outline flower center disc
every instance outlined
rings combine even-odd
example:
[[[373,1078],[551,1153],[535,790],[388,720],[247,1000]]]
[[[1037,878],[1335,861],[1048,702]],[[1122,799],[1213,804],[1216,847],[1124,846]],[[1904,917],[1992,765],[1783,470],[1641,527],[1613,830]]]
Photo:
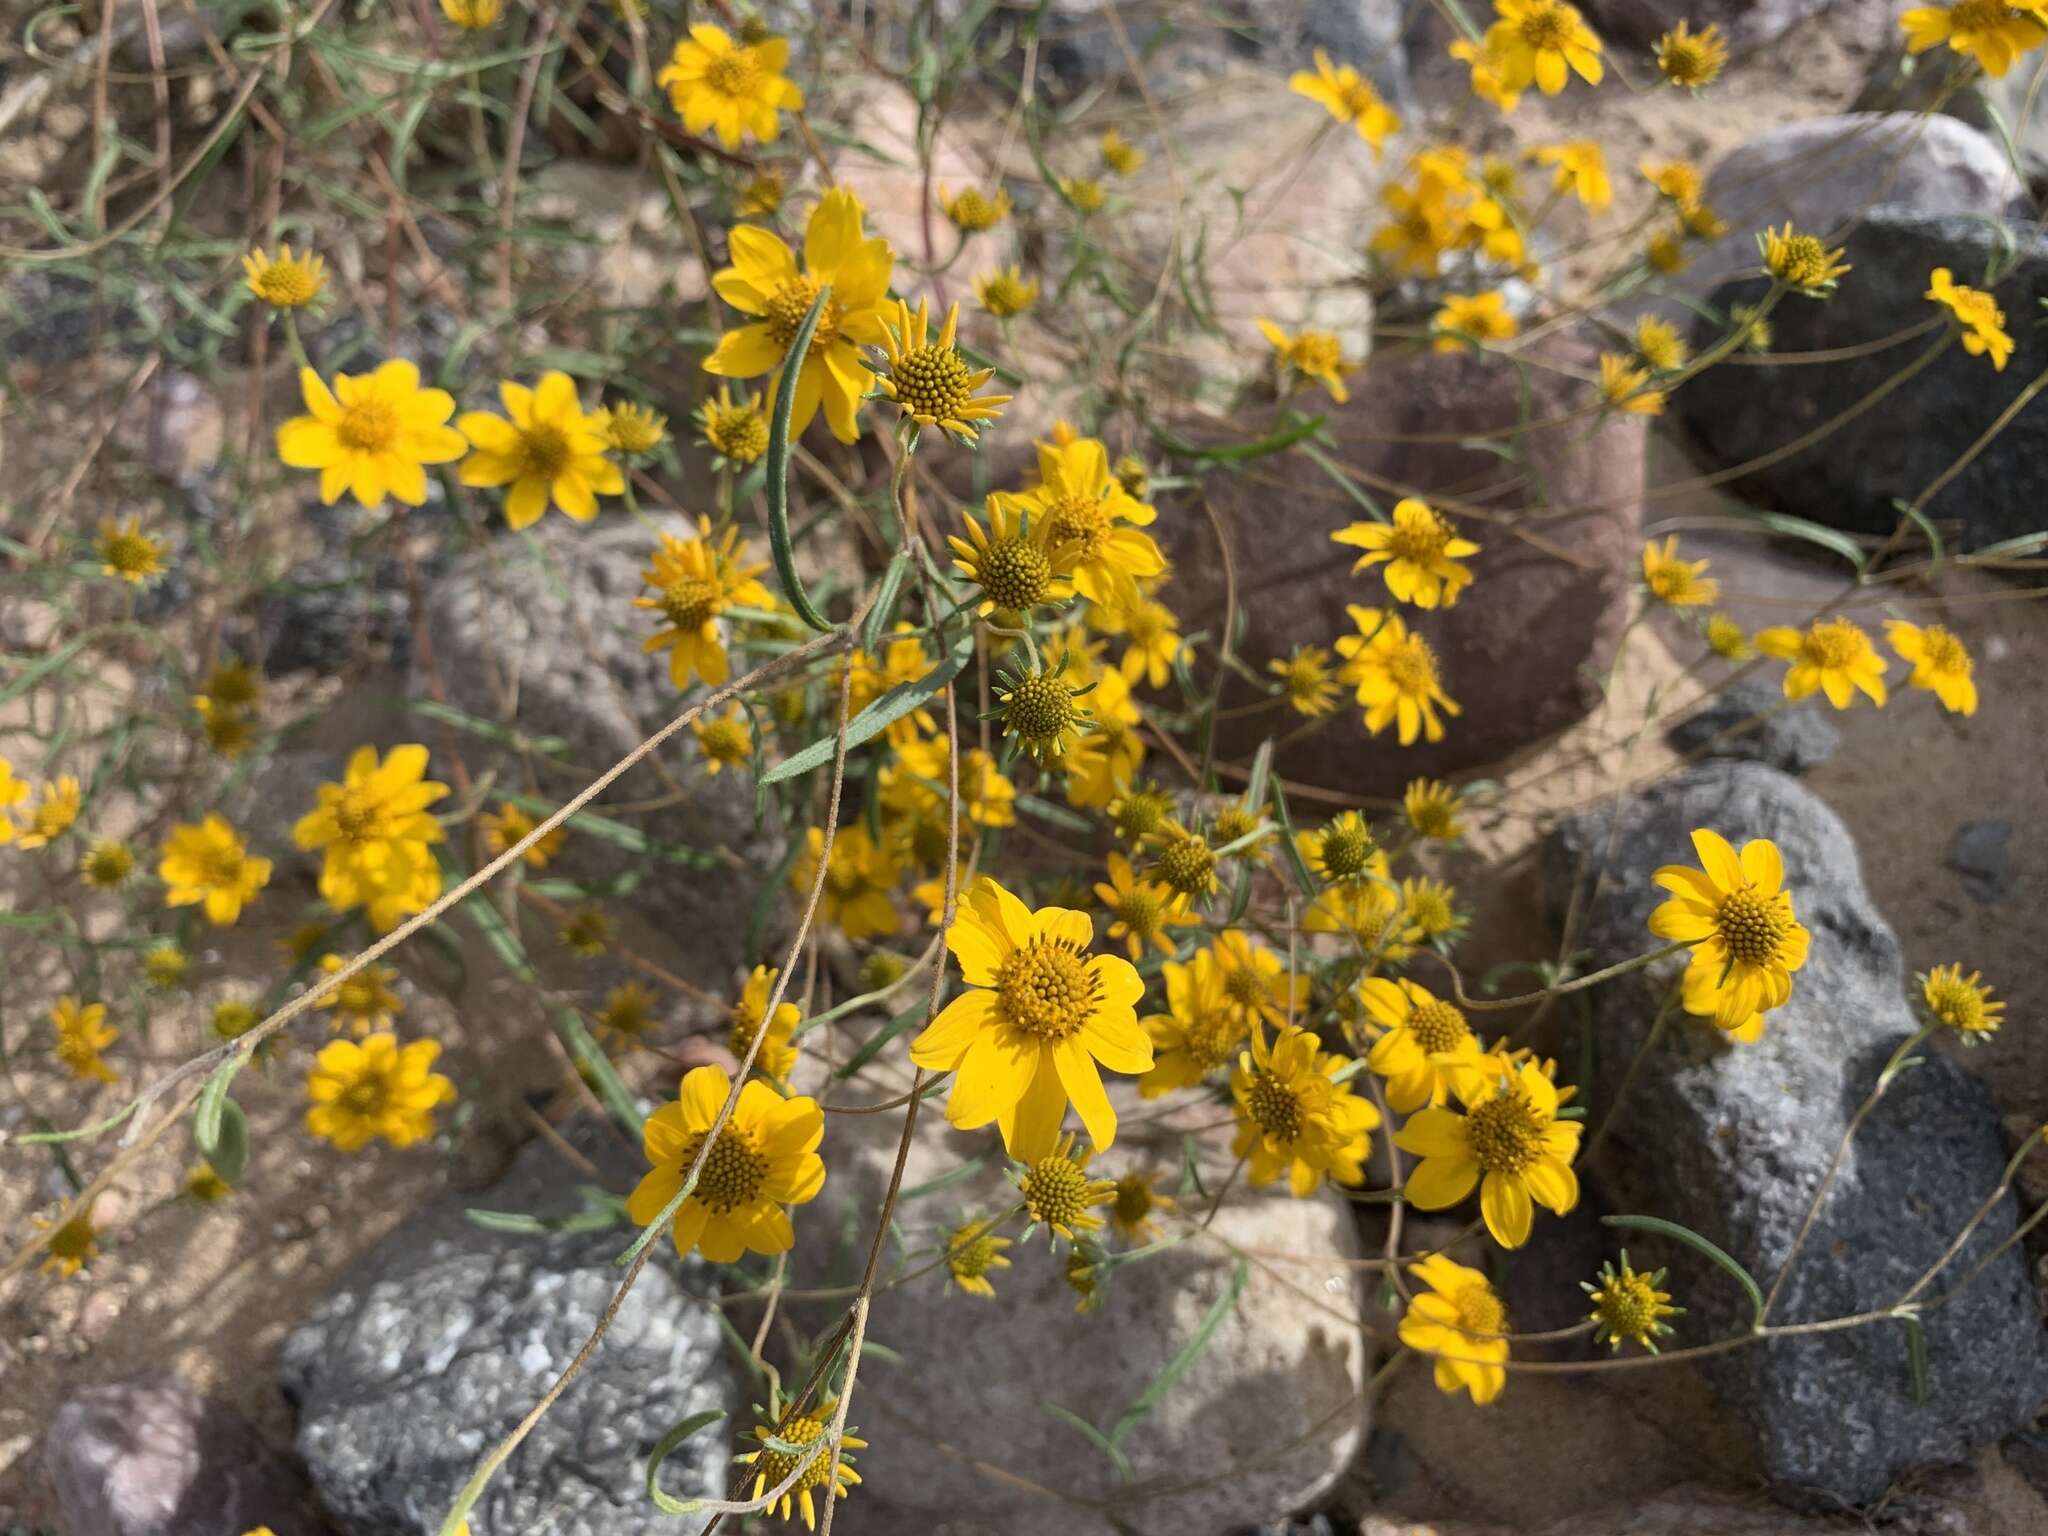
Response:
[[[928,416],[937,421],[956,419],[968,404],[971,393],[968,383],[969,371],[963,358],[951,347],[924,346],[907,351],[893,363],[890,377],[898,392],[899,402],[914,416]]]
[[[1215,856],[1205,841],[1197,836],[1175,840],[1160,852],[1157,869],[1160,878],[1174,891],[1187,895],[1205,894],[1214,875]],[[1233,980],[1226,982],[1226,987],[1234,989],[1237,984]]]
[[[1409,1029],[1423,1050],[1432,1054],[1450,1051],[1459,1045],[1469,1034],[1469,1027],[1462,1013],[1453,1005],[1436,999],[1414,1005],[1408,1021]]]
[[[1089,559],[1098,553],[1108,536],[1110,520],[1106,504],[1101,499],[1061,496],[1048,512],[1049,536],[1054,545],[1078,545],[1078,558]]]
[[[1025,610],[1041,602],[1052,574],[1050,561],[1041,548],[1028,538],[1012,537],[991,542],[977,566],[983,591],[1002,609]]]
[[[1486,1173],[1521,1173],[1536,1161],[1543,1147],[1545,1128],[1529,1098],[1517,1087],[1470,1108],[1467,1118],[1467,1136],[1474,1156]]]
[[[1365,871],[1372,848],[1371,835],[1359,827],[1343,826],[1326,831],[1322,847],[1322,862],[1332,881],[1354,878]]]
[[[528,472],[551,480],[565,468],[572,456],[567,436],[559,427],[548,425],[534,426],[523,434],[523,449]]]
[[[359,402],[347,408],[335,429],[337,436],[344,446],[357,452],[374,453],[388,450],[395,445],[399,430],[399,418],[395,407],[386,401],[373,399]]]
[[[1785,932],[1785,920],[1772,904],[1747,887],[1724,896],[1717,914],[1717,923],[1721,938],[1732,956],[1741,963],[1761,966],[1775,955]]]
[[[1011,1024],[1043,1040],[1062,1040],[1077,1032],[1095,1001],[1095,983],[1077,949],[1063,941],[1035,939],[1027,946],[1012,953],[998,970],[996,989],[1002,1012]]]
[[[775,342],[786,349],[792,344],[819,291],[819,284],[807,275],[786,280],[780,284],[769,301],[767,319]],[[836,332],[840,309],[836,301],[829,301],[820,316],[810,346],[814,350],[833,338]]]
[[[716,582],[700,577],[685,577],[663,588],[660,601],[663,613],[677,629],[687,632],[698,631],[715,616],[720,593]]]
[[[1302,1122],[1300,1104],[1293,1092],[1267,1071],[1259,1070],[1253,1074],[1247,1097],[1250,1113],[1265,1133],[1279,1142],[1292,1142],[1300,1133]]]
[[[1072,1227],[1087,1211],[1089,1182],[1086,1172],[1065,1156],[1054,1155],[1041,1159],[1025,1178],[1022,1190],[1029,1214],[1036,1220],[1052,1225]]]
[[[1504,1306],[1488,1286],[1482,1283],[1462,1287],[1452,1299],[1457,1311],[1459,1327],[1465,1332],[1481,1335],[1494,1335],[1506,1332],[1507,1314]]]
[[[1550,4],[1529,10],[1522,19],[1521,29],[1523,39],[1532,49],[1560,48],[1572,33],[1571,20],[1560,5]]]
[[[719,1135],[703,1165],[693,1197],[719,1215],[724,1215],[757,1201],[768,1171],[768,1161],[754,1146],[750,1135],[730,1122]],[[679,1166],[685,1172],[694,1163],[705,1141],[704,1132],[694,1136],[681,1154]]]

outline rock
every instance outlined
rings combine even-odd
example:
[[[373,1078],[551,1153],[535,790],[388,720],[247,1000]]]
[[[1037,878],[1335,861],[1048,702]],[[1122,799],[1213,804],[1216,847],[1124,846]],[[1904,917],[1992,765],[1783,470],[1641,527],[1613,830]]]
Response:
[[[855,1536],[931,1531],[1067,1536],[1078,1528],[1075,1509],[974,1468],[974,1461],[1108,1506],[1134,1530],[1222,1534],[1326,1497],[1365,1435],[1365,1410],[1358,1405],[1368,1365],[1358,1326],[1360,1240],[1348,1206],[1330,1194],[1296,1201],[1275,1188],[1249,1193],[1240,1181],[1208,1233],[1113,1271],[1099,1312],[1083,1315],[1042,1230],[1007,1251],[1013,1267],[993,1272],[995,1301],[944,1288],[942,1271],[882,1291],[875,1299],[867,1335],[903,1355],[900,1363],[865,1362],[850,1415],[871,1445],[858,1456],[864,1482],[840,1508],[833,1530]],[[827,1117],[826,1189],[798,1223],[797,1285],[825,1285],[857,1278],[901,1133],[893,1115]],[[938,1250],[958,1223],[1015,1204],[995,1137],[949,1131],[934,1100],[922,1115],[903,1180],[907,1191],[980,1156],[975,1174],[899,1206],[896,1218],[916,1266]],[[1228,1245],[1261,1255],[1246,1271],[1240,1298],[1169,1394],[1122,1439],[1135,1478],[1122,1483],[1104,1456],[1040,1405],[1049,1401],[1107,1427],[1147,1389],[1233,1283]],[[1130,1123],[1098,1166],[1108,1175],[1179,1162],[1177,1135],[1146,1146]],[[1205,1158],[1207,1188],[1219,1189],[1232,1163],[1223,1155]],[[815,1313],[816,1327],[836,1320],[837,1311]]]
[[[1812,949],[1788,1004],[1772,1013],[1759,1043],[1732,1044],[1704,1021],[1674,1014],[1622,1104],[1606,1154],[1583,1171],[1615,1208],[1674,1219],[1720,1245],[1770,1288],[1853,1115],[1891,1053],[1916,1025],[1904,998],[1899,945],[1867,895],[1850,835],[1831,811],[1793,779],[1755,763],[1709,763],[1674,777],[1636,799],[1613,840],[1604,811],[1567,819],[1545,844],[1541,863],[1553,915],[1562,911],[1583,862],[1614,854],[1583,913],[1589,969],[1642,953],[1651,943],[1645,920],[1664,894],[1650,883],[1658,864],[1691,860],[1690,831],[1710,826],[1735,842],[1766,836],[1778,844]],[[1778,1339],[1706,1360],[1710,1381],[1746,1427],[1773,1491],[1793,1504],[1867,1505],[1910,1470],[1962,1458],[2031,1419],[2048,1390],[2048,1349],[2021,1252],[1990,1253],[2015,1227],[2011,1197],[2000,1201],[1927,1294],[1989,1262],[1967,1290],[1925,1315],[1929,1400],[1916,1407],[1899,1332],[1850,1330]],[[1934,1264],[1999,1180],[2006,1155],[1984,1086],[1931,1045],[1866,1119],[1771,1314],[1773,1323],[1813,1322],[1891,1306]],[[1590,992],[1603,1069],[1588,1096],[1602,1105],[1641,1048],[1680,963],[1673,959]],[[1644,1257],[1672,1265],[1673,1289],[1690,1310],[1677,1343],[1703,1342],[1746,1332],[1753,1309],[1736,1285],[1686,1249],[1643,1244]]]
[[[1950,72],[1921,57],[1909,73],[1901,67],[1910,55],[1884,54],[1851,108],[1857,112],[1939,111],[1989,135],[1995,142],[2010,133],[2022,175],[2032,183],[2048,177],[2048,122],[2039,111],[2029,109],[2029,100],[2039,100],[2037,81],[2043,60],[2032,54],[2000,79],[1975,71],[1957,88],[1950,89]]]
[[[465,1219],[465,1208],[552,1215],[574,1214],[573,1175],[553,1147],[537,1141],[522,1152],[503,1181],[474,1197],[452,1197],[414,1218],[369,1252],[286,1341],[281,1362],[285,1391],[299,1409],[297,1447],[322,1498],[348,1536],[431,1536],[480,1457],[517,1423],[585,1341],[620,1278],[612,1261],[631,1236],[625,1229],[516,1235],[484,1231]],[[662,1513],[643,1493],[645,1458],[670,1427],[700,1410],[737,1408],[735,1387],[712,1310],[691,1298],[708,1284],[701,1264],[680,1262],[665,1244],[640,1276],[599,1351],[499,1472],[476,1507],[475,1530],[537,1536],[673,1536],[700,1528]],[[716,1427],[695,1436],[663,1463],[662,1485],[676,1497],[724,1496],[729,1434]],[[581,1150],[604,1166],[610,1189],[623,1192],[642,1169],[612,1141],[585,1134]]]
[[[1441,775],[1493,763],[1578,721],[1594,708],[1623,626],[1637,558],[1645,441],[1641,418],[1610,414],[1588,431],[1528,433],[1526,471],[1454,441],[1528,420],[1546,421],[1584,408],[1588,386],[1553,368],[1522,370],[1460,354],[1427,353],[1380,361],[1354,379],[1348,406],[1317,399],[1310,408],[1328,414],[1329,454],[1367,476],[1371,494],[1385,509],[1399,493],[1417,494],[1448,513],[1482,547],[1467,598],[1447,611],[1402,610],[1436,650],[1445,689],[1463,710],[1440,743],[1398,747],[1391,728],[1372,741],[1348,695],[1337,717],[1279,754],[1289,776],[1358,793],[1387,793],[1418,774]],[[1328,542],[1331,531],[1365,515],[1314,460],[1292,451],[1255,462],[1256,476],[1212,472],[1203,487],[1231,540],[1240,618],[1246,625],[1236,650],[1254,666],[1356,630],[1345,605],[1392,606],[1376,570],[1351,575],[1353,551]],[[1176,567],[1166,596],[1189,630],[1222,626],[1226,576],[1209,519],[1185,500],[1163,513],[1155,527]],[[1246,761],[1265,732],[1287,733],[1297,718],[1268,714],[1219,732],[1219,753]],[[1270,416],[1235,422],[1232,440],[1256,438],[1271,427]],[[1566,367],[1594,367],[1589,354],[1560,345],[1551,356]],[[1403,435],[1441,436],[1445,441],[1403,442]]]
[[[1928,218],[1879,207],[1846,239],[1846,260],[1855,268],[1826,303],[1787,298],[1771,314],[1775,350],[1788,353],[1855,346],[1887,336],[1934,311],[1924,295],[1932,268],[1948,266],[1960,282],[1980,282],[1990,260],[2013,258],[1995,293],[2017,347],[2003,373],[1956,345],[1903,384],[1882,406],[1829,431],[1812,445],[1734,482],[1745,499],[1847,530],[1884,537],[1901,519],[1894,501],[1916,498],[1959,459],[2048,362],[2048,339],[2031,323],[2048,291],[2048,235],[2016,231],[2016,253],[1993,226],[1973,217]],[[1674,414],[1711,465],[1737,465],[1785,446],[1849,409],[1920,356],[1937,338],[1919,338],[1856,358],[1780,369],[1760,360],[1708,369],[1675,394]],[[2048,414],[2023,410],[1926,507],[1930,517],[1956,531],[1950,547],[1969,549],[2048,528]],[[1712,295],[1715,308],[1755,301],[1764,284],[1757,278],[1723,286]],[[1703,319],[1695,331],[1696,344],[1720,332]]]
[[[128,401],[115,419],[114,438],[122,449],[170,481],[181,484],[205,476],[218,464],[225,438],[225,416],[217,393],[198,376],[177,367],[160,370],[145,389]]]
[[[306,668],[326,676],[343,671],[371,654],[387,654],[402,664],[411,655],[412,614],[399,561],[385,557],[355,557],[343,549],[314,554],[292,566],[258,601],[256,623],[262,646],[265,675],[278,678]]]
[[[1771,682],[1752,680],[1738,683],[1714,695],[1701,710],[1668,730],[1667,741],[1680,754],[1699,752],[1708,757],[1760,762],[1788,773],[1801,774],[1829,760],[1841,743],[1838,730],[1812,704],[1785,707],[1781,690]],[[1736,734],[1722,736],[1740,726],[1748,726]]]
[[[266,1524],[279,1536],[316,1536],[323,1526],[309,1508],[305,1480],[293,1466],[266,1445],[243,1416],[227,1404],[202,1397],[173,1378],[155,1377],[82,1389],[58,1408],[44,1441],[44,1465],[66,1525],[79,1536],[237,1536]]]
[[[1718,26],[1731,43],[1745,48],[1774,41],[1805,19],[1826,9],[1830,0],[1688,0],[1583,0],[1580,8],[1605,40],[1650,43],[1682,20],[1689,20],[1696,31],[1711,23]]]
[[[1982,820],[1967,823],[1958,828],[1947,857],[1948,866],[1962,876],[1965,890],[1977,901],[1987,904],[1996,902],[2009,892],[2013,882],[2008,845],[2014,829],[2010,822],[2002,820]]]

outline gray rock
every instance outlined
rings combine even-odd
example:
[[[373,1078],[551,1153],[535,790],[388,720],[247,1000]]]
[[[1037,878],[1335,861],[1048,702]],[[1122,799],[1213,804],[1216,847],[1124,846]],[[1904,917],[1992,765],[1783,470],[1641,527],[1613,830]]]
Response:
[[[1668,780],[1631,804],[1615,839],[1604,811],[1567,819],[1543,846],[1543,873],[1553,913],[1561,912],[1577,876],[1614,850],[1585,910],[1588,966],[1608,965],[1648,948],[1647,916],[1664,895],[1650,881],[1658,864],[1691,861],[1690,831],[1709,826],[1736,843],[1763,836],[1778,843],[1812,951],[1786,1006],[1770,1014],[1763,1039],[1747,1046],[1727,1041],[1708,1022],[1675,1013],[1619,1108],[1614,1137],[1585,1174],[1615,1208],[1674,1219],[1720,1245],[1770,1288],[1845,1130],[1890,1054],[1915,1026],[1903,993],[1900,948],[1866,893],[1852,839],[1833,813],[1795,780],[1758,764],[1712,762]],[[2016,1247],[1999,1256],[1954,1300],[1925,1314],[1929,1401],[1914,1405],[1901,1331],[1877,1327],[1772,1340],[1704,1362],[1720,1395],[1747,1428],[1774,1491],[1792,1504],[1867,1505],[1911,1469],[1959,1459],[2031,1420],[2048,1391],[2048,1349],[2024,1259]],[[2005,1152],[1984,1086],[1931,1046],[1919,1067],[1900,1076],[1864,1124],[1771,1315],[1774,1323],[1819,1321],[1892,1305],[1936,1261],[2000,1178]],[[1676,958],[1590,993],[1602,1067],[1589,1095],[1597,1119],[1639,1049],[1682,962]],[[1745,1332],[1753,1311],[1737,1285],[1688,1250],[1631,1241],[1629,1247],[1670,1266],[1688,1316],[1677,1342],[1702,1342]],[[2013,1232],[2015,1207],[2008,1195],[1925,1295],[1940,1294]]]
[[[241,1414],[221,1401],[203,1398],[172,1378],[156,1377],[83,1389],[66,1400],[51,1421],[44,1445],[44,1465],[66,1525],[79,1536],[238,1536],[266,1524],[279,1536],[316,1536],[322,1525],[311,1512],[305,1479],[288,1461],[269,1448]]]
[[[561,1216],[577,1211],[571,1178],[553,1148],[534,1142],[500,1183],[472,1198],[452,1197],[410,1221],[370,1252],[287,1340],[281,1361],[285,1390],[299,1408],[297,1447],[322,1498],[348,1536],[431,1536],[480,1457],[520,1420],[586,1339],[620,1278],[612,1261],[631,1236],[625,1228],[526,1236],[483,1231],[465,1219],[465,1208]],[[736,1393],[713,1312],[690,1294],[705,1289],[705,1272],[664,1247],[645,1269],[599,1351],[497,1475],[476,1507],[475,1530],[539,1536],[671,1536],[702,1528],[662,1513],[643,1492],[645,1458],[666,1431],[695,1412],[736,1408]],[[676,1497],[723,1496],[730,1470],[728,1431],[716,1425],[694,1437],[663,1463],[662,1482]],[[611,1143],[589,1137],[582,1150],[598,1158],[613,1189],[624,1190],[640,1170]]]
[[[1962,85],[1952,88],[1952,73],[1964,63],[1943,53],[1925,56],[1887,54],[1880,61],[1852,106],[1855,111],[1917,111],[1937,110],[1983,132],[1999,143],[2009,134],[2024,178],[2034,183],[2048,176],[2048,117],[2035,83],[2045,62],[2040,54],[2027,55],[2001,79],[1970,69]]]
[[[2014,829],[2010,822],[1996,819],[1969,822],[1959,827],[1947,856],[1948,865],[1962,876],[1965,889],[1977,901],[1987,904],[1995,902],[2008,893],[2013,883],[2008,845]]]
[[[1994,289],[2017,347],[2002,373],[1956,344],[1897,389],[1884,405],[1830,431],[1810,446],[1734,482],[1745,499],[1846,530],[1888,536],[1901,519],[1895,501],[1915,498],[1963,454],[2048,363],[2048,338],[2033,323],[2048,292],[2048,234],[2015,231],[2016,251],[1984,220],[1959,217],[1929,218],[1881,207],[1845,240],[1851,271],[1826,303],[1787,297],[1771,314],[1775,350],[1790,353],[1873,342],[1934,311],[1924,294],[1932,268],[1947,266],[1959,282],[1980,284],[1995,252],[2005,273]],[[1920,338],[1850,359],[1780,369],[1760,359],[1706,370],[1674,396],[1673,413],[1711,465],[1736,465],[1783,447],[1848,409],[1919,356],[1936,338]],[[2048,414],[2023,410],[1927,505],[1928,514],[1951,530],[1953,547],[1970,549],[2048,528]],[[1756,301],[1764,284],[1758,279],[1723,285],[1711,298],[1715,309]],[[1720,329],[1701,319],[1694,340],[1703,343]]]
[[[1649,43],[1683,19],[1692,21],[1694,31],[1715,23],[1732,43],[1746,48],[1775,40],[1803,20],[1827,8],[1830,0],[1582,0],[1580,7],[1601,35],[1611,41]]]
[[[1685,755],[1704,750],[1703,756],[1759,762],[1789,773],[1801,774],[1828,760],[1840,745],[1840,732],[1810,703],[1785,708],[1781,690],[1767,681],[1753,680],[1735,684],[1717,694],[1698,712],[1668,730],[1667,739],[1674,749]],[[1733,735],[1722,736],[1753,720],[1757,722]]]

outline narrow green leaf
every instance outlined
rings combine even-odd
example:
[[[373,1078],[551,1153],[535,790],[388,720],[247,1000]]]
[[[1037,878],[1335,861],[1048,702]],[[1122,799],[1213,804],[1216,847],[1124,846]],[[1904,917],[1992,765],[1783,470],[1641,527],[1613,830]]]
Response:
[[[1860,574],[1866,563],[1867,553],[1853,538],[1839,531],[1805,519],[1778,512],[1741,508],[1739,513],[1778,534],[1817,545],[1841,556]]]
[[[863,650],[872,654],[876,649],[894,611],[909,565],[909,557],[906,551],[900,550],[889,561],[878,588],[876,598],[862,629],[860,643]]]
[[[1128,1482],[1133,1479],[1134,1471],[1129,1460],[1114,1441],[1086,1419],[1057,1403],[1047,1399],[1041,1401],[1040,1407],[1048,1416],[1081,1434],[1113,1464],[1121,1481]]]
[[[845,742],[849,751],[884,731],[889,725],[907,716],[952,682],[968,664],[973,654],[973,633],[971,627],[956,641],[943,661],[923,677],[893,686],[848,722]],[[760,779],[764,786],[797,777],[830,762],[836,753],[837,733],[820,738],[767,770]]]
[[[1278,777],[1271,779],[1271,803],[1281,830],[1281,843],[1291,870],[1303,895],[1312,902],[1319,895],[1319,888],[1298,847],[1283,788]]]
[[[193,1134],[195,1142],[202,1154],[210,1159],[211,1149],[218,1145],[229,1089],[235,1077],[248,1060],[248,1052],[235,1052],[212,1073],[202,1090],[194,1111]]]
[[[1627,1230],[1638,1230],[1668,1237],[1694,1249],[1726,1271],[1743,1286],[1753,1306],[1755,1326],[1762,1327],[1766,1303],[1761,1289],[1745,1268],[1726,1252],[1706,1238],[1682,1225],[1657,1217],[1634,1215],[1610,1215],[1602,1218],[1602,1224]]]
[[[647,1465],[645,1485],[648,1495],[664,1512],[674,1515],[691,1515],[709,1501],[698,1499],[679,1500],[664,1492],[659,1486],[658,1473],[662,1462],[685,1442],[705,1428],[724,1417],[724,1410],[712,1409],[695,1414],[681,1421],[664,1435],[650,1454]]]
[[[1944,560],[1944,543],[1936,527],[1923,511],[1901,498],[1893,498],[1893,507],[1918,527],[1929,543],[1931,567],[1938,568]]]
[[[765,455],[770,545],[776,570],[793,609],[806,624],[820,632],[828,632],[834,627],[816,611],[796,571],[789,526],[788,486],[792,420],[798,380],[810,343],[832,292],[830,283],[823,285],[795,335],[777,387],[769,444]]]
[[[473,715],[441,702],[425,699],[407,700],[406,708],[412,712],[450,725],[474,735],[520,751],[529,751],[545,755],[555,755],[565,752],[569,746],[568,740],[560,735],[531,736],[517,730]]]
[[[1924,1328],[1917,1313],[1904,1311],[1896,1314],[1905,1327],[1910,1384],[1915,1405],[1925,1407],[1928,1397],[1928,1360]]]
[[[898,1014],[861,1046],[834,1075],[841,1079],[849,1078],[877,1056],[893,1041],[924,1017],[929,1004],[928,998],[922,1000]]]
[[[1182,457],[1201,462],[1242,462],[1282,452],[1319,432],[1325,424],[1327,416],[1317,415],[1288,424],[1261,438],[1245,443],[1208,447],[1187,443],[1155,425],[1151,434],[1161,446]]]
[[[249,1137],[246,1119],[239,1107],[230,1097],[221,1101],[215,1136],[211,1144],[199,1143],[195,1126],[195,1140],[203,1157],[221,1180],[231,1186],[239,1184],[246,1167],[249,1148]]]
[[[1109,1440],[1119,1445],[1195,1364],[1217,1330],[1234,1309],[1248,1279],[1249,1263],[1240,1257],[1234,1268],[1229,1286],[1212,1306],[1197,1329],[1139,1396],[1120,1415],[1110,1433]]]

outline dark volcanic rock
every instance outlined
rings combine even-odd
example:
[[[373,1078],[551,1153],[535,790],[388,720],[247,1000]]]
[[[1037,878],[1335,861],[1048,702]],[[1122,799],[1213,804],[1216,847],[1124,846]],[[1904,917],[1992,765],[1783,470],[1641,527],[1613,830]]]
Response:
[[[1705,749],[1703,756],[1759,762],[1792,774],[1801,774],[1827,761],[1840,746],[1840,734],[1813,703],[1785,707],[1780,688],[1767,681],[1752,680],[1735,684],[1714,695],[1702,709],[1667,730],[1667,740],[1678,753],[1689,754]]]

